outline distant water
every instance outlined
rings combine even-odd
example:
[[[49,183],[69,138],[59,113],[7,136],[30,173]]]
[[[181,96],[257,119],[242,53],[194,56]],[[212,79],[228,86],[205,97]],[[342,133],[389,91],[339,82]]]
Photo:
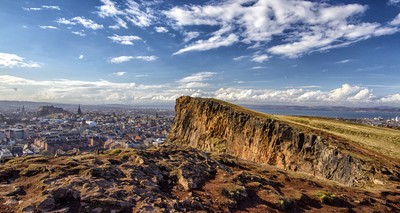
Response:
[[[380,111],[370,111],[356,110],[349,108],[345,109],[341,108],[340,109],[322,108],[324,109],[318,108],[287,107],[271,106],[266,106],[244,105],[248,108],[257,111],[269,114],[291,115],[306,116],[326,117],[335,118],[359,119],[364,118],[373,118],[380,117],[385,119],[389,119],[394,118],[398,115],[400,118],[400,112]]]

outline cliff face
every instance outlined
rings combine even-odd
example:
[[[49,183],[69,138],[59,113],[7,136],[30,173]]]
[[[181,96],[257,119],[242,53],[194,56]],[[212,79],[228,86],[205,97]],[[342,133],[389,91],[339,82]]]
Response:
[[[377,159],[373,159],[373,155],[360,157],[350,150],[346,150],[343,144],[349,143],[326,134],[310,131],[305,131],[299,128],[237,106],[213,99],[206,99],[186,97],[182,97],[177,100],[175,121],[169,136],[169,142],[198,148],[206,151],[227,153],[241,158],[259,163],[265,163],[289,170],[304,172],[351,186],[375,182],[381,183],[383,179],[399,180],[399,166],[383,165]]]

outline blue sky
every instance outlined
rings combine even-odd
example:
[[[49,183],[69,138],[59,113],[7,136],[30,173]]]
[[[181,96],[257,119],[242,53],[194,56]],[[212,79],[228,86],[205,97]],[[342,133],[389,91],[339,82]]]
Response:
[[[382,105],[397,106],[400,102],[400,0],[334,1],[264,0],[192,1],[152,0],[94,0],[90,1],[64,0],[3,0],[0,7],[0,100],[11,100],[48,101],[62,103],[103,104],[117,103],[124,104],[172,103],[181,95],[201,97],[212,97],[239,103],[291,104],[302,105],[343,105],[368,107]]]

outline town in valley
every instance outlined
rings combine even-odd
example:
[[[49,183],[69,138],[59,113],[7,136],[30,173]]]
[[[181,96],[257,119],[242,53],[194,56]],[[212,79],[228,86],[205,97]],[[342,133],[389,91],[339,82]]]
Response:
[[[17,157],[29,155],[54,155],[58,156],[76,154],[87,151],[96,151],[98,152],[109,149],[124,148],[144,148],[158,145],[164,143],[173,121],[173,111],[163,109],[141,108],[114,110],[106,110],[89,112],[85,112],[81,105],[77,105],[75,112],[71,112],[67,111],[62,108],[51,105],[37,107],[36,111],[27,111],[24,106],[16,107],[15,110],[7,113],[0,113],[0,158],[2,161]]]

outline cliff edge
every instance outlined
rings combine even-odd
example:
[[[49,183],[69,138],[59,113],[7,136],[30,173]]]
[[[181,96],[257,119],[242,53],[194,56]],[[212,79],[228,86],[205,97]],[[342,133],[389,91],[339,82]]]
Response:
[[[284,169],[307,173],[319,177],[335,181],[350,186],[363,186],[367,184],[387,184],[400,181],[400,167],[397,161],[372,150],[367,149],[339,136],[281,120],[276,116],[255,112],[229,103],[214,99],[194,98],[185,96],[177,99],[175,108],[176,112],[174,123],[169,136],[168,142],[197,148],[209,152],[225,153],[258,163],[265,163]]]

